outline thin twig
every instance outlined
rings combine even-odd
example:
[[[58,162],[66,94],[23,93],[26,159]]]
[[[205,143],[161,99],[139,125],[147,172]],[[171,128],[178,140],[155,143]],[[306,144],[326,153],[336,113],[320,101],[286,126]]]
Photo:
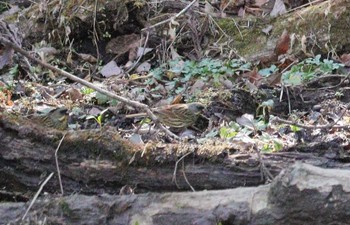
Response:
[[[61,177],[58,161],[58,156],[57,158],[58,151],[66,135],[66,133],[65,133],[59,143],[56,149],[55,154],[55,158],[56,166],[59,182],[61,193],[62,197],[64,194],[63,187]]]
[[[326,87],[311,88],[307,88],[304,90],[320,90],[333,89],[338,87],[344,83],[345,81],[349,79],[350,75],[350,74],[346,75],[332,74],[328,74],[330,75],[326,75],[320,76],[313,80],[308,83],[313,83],[321,80],[327,78],[334,78],[343,77],[339,83],[335,85]]]
[[[319,3],[325,0],[316,0],[314,1],[309,1],[309,2],[305,4],[294,8],[286,12],[287,13],[289,13],[297,10],[308,6],[316,3]],[[325,2],[330,1],[328,0]]]
[[[274,179],[274,177],[271,173],[267,168],[264,162],[264,160],[263,160],[259,150],[256,147],[256,146],[251,147],[253,148],[256,153],[257,153],[260,164],[260,168],[262,175],[263,178],[266,177],[267,181],[270,181]]]
[[[182,10],[174,16],[170,17],[170,18],[153,25],[142,29],[141,31],[143,31],[151,29],[166,23],[174,20],[181,15],[187,11],[197,0],[194,0]]]
[[[189,186],[193,192],[197,192],[195,190],[189,182],[186,175],[185,171],[185,167],[184,160],[182,160],[182,164],[183,170],[182,171],[184,178],[186,182]]]
[[[335,125],[345,113],[346,111],[345,109],[344,111],[340,117],[337,120],[330,124],[324,125],[306,125],[302,124],[292,121],[286,120],[276,117],[272,120],[280,123],[284,123],[289,125],[293,125],[301,128],[308,129],[329,129],[334,128],[341,129],[345,129],[349,130],[350,129],[350,125]]]
[[[29,206],[26,211],[22,218],[22,222],[23,221],[31,208],[41,192],[42,192],[43,188],[46,184],[52,177],[54,174],[55,173],[51,173],[41,185],[39,189],[35,195]]]
[[[182,160],[187,156],[192,153],[194,152],[189,152],[184,155],[178,160],[176,162],[173,175],[172,181],[176,184],[177,188],[181,189],[180,188],[177,182],[176,176],[178,164]]]
[[[98,47],[99,38],[96,27],[97,21],[96,23],[97,13],[97,6],[98,2],[99,1],[95,0],[94,6],[93,23],[93,39],[94,45],[95,43],[97,57],[95,58],[99,59],[100,58],[99,45]],[[95,69],[96,71],[97,67],[96,65]],[[98,64],[98,59],[96,63],[97,64]]]

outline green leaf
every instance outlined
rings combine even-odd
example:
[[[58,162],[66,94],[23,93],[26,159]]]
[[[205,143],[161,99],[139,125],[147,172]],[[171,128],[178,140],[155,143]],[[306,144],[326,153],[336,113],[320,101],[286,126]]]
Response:
[[[238,132],[234,131],[235,130],[225,127],[221,127],[223,128],[220,128],[219,134],[221,138],[223,138],[228,139],[236,136]]]
[[[293,133],[294,131],[294,133],[300,131],[301,129],[301,128],[295,125],[290,125],[290,127]]]
[[[276,140],[274,140],[274,149],[275,151],[279,151],[283,149],[283,144]]]
[[[98,92],[97,91],[95,98],[96,96],[97,102],[97,104],[101,105],[107,103],[110,99],[109,97],[105,95]]]
[[[263,76],[267,76],[272,74],[277,71],[278,71],[278,69],[275,65],[271,65],[269,68],[267,68],[259,70],[259,74]]]
[[[85,95],[88,95],[95,92],[95,90],[91,88],[84,87],[83,86],[80,90],[81,93]]]

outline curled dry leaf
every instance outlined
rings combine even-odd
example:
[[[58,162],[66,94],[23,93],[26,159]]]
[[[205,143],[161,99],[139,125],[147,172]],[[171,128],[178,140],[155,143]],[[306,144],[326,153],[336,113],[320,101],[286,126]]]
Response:
[[[276,45],[274,52],[277,56],[279,56],[285,54],[286,54],[289,49],[291,38],[290,40],[290,36],[287,30],[284,30]]]
[[[350,67],[350,54],[348,53],[349,54],[345,54],[341,55],[340,59],[341,63],[343,63],[345,66]]]
[[[180,94],[176,96],[174,96],[176,97],[172,100],[171,105],[174,104],[180,104],[182,101],[183,100],[183,96]]]
[[[70,88],[68,89],[64,92],[62,96],[63,96],[70,99],[75,102],[78,101],[83,100],[83,96],[81,92],[79,92],[81,91],[75,88]]]
[[[246,78],[253,84],[257,86],[260,86],[262,82],[263,78],[258,72],[259,71],[255,68],[254,70],[247,72],[241,75],[242,77]]]

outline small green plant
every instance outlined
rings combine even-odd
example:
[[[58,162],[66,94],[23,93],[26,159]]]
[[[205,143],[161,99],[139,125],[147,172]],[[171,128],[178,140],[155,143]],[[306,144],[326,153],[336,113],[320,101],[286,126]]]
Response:
[[[278,71],[278,67],[276,65],[272,65],[268,68],[266,68],[259,70],[259,74],[263,76],[268,76]]]
[[[86,118],[87,120],[92,119],[94,119],[98,124],[100,128],[102,128],[102,124],[103,120],[102,118],[103,118],[101,114],[97,116],[93,116],[91,115]]]
[[[344,66],[343,64],[337,63],[332,60],[328,60],[328,59],[321,60],[321,55],[318,55],[314,58],[309,58],[293,66],[292,67],[289,71],[284,72],[282,77],[283,81],[285,84],[294,85],[299,85],[312,79],[321,74],[331,73],[336,70],[343,68]]]
[[[290,125],[291,131],[295,133],[296,132],[297,132],[301,130],[301,128],[295,125]]]
[[[87,95],[88,95],[92,93],[96,91],[90,88],[84,87],[82,87],[80,91],[81,91],[82,94]]]
[[[264,143],[261,150],[264,152],[275,152],[279,151],[283,149],[283,143],[282,143],[277,139],[273,137],[266,133],[263,133],[260,138],[263,142]]]
[[[241,128],[240,128],[239,124],[238,124],[234,122],[230,122],[228,127],[221,127],[219,131],[220,138],[224,138],[227,139],[235,137],[238,133]]]
[[[344,93],[341,91],[336,91],[335,96],[335,97],[339,99],[340,98],[344,96]]]
[[[104,118],[104,114],[108,111],[108,108],[102,111],[101,112],[98,116],[95,116],[91,115],[86,118],[87,120],[92,119],[94,119],[98,124],[101,130]]]
[[[147,81],[147,84],[153,84],[155,79],[165,81],[170,80],[166,82],[166,86],[173,88],[177,86],[176,93],[180,93],[182,87],[177,87],[179,85],[176,84],[183,84],[193,79],[200,78],[206,81],[211,80],[215,86],[220,86],[220,77],[227,75],[232,77],[232,75],[245,71],[249,71],[251,67],[251,64],[235,59],[227,61],[222,61],[222,60],[206,58],[198,62],[194,61],[183,61],[179,59],[170,61],[166,64],[162,65],[151,72],[152,78]]]
[[[19,66],[20,65],[16,64],[10,69],[9,73],[14,77],[16,77],[19,73]]]
[[[98,105],[102,105],[107,103],[111,100],[112,100],[111,98],[105,95],[98,92],[97,92],[95,96]]]
[[[268,100],[263,102],[257,107],[256,111],[256,115],[258,115],[263,119],[265,119],[267,117],[269,117],[269,113],[270,113],[273,107],[274,103],[274,101],[270,99]],[[268,118],[266,119],[267,121],[268,119]]]
[[[60,200],[59,203],[59,205],[64,215],[69,216],[71,216],[73,211],[71,210],[68,203],[63,200]]]

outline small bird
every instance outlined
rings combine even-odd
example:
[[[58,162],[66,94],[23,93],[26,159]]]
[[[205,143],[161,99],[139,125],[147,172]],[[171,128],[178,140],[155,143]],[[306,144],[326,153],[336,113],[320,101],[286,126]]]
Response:
[[[169,127],[177,128],[181,128],[188,127],[194,125],[197,119],[201,112],[205,107],[204,105],[198,102],[192,102],[194,103],[181,104],[177,104],[164,106],[151,109],[151,110],[159,120],[159,122]],[[137,114],[132,114],[124,116],[127,118],[142,117],[148,115],[145,113],[139,113]]]
[[[45,115],[41,115],[34,118],[35,121],[42,123],[42,125],[60,130],[64,130],[68,128],[68,117],[67,108],[63,107],[62,107],[51,110],[49,113],[48,113]]]

